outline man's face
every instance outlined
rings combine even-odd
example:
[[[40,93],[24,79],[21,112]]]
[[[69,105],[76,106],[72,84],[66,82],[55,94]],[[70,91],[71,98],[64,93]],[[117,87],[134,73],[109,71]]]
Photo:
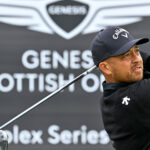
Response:
[[[111,72],[112,82],[133,82],[137,81],[142,80],[143,76],[143,61],[140,54],[139,49],[135,44],[129,51],[122,55],[109,58],[107,61],[110,66]]]

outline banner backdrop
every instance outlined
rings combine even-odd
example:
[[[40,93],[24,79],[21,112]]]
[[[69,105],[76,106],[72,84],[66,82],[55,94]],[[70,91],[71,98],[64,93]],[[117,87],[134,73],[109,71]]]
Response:
[[[117,0],[119,1],[111,0],[29,0],[0,0],[0,100],[0,124],[3,124],[24,110],[54,91],[86,70],[93,66],[90,49],[90,43],[99,30],[108,26],[112,26],[117,25],[127,29],[136,37],[150,37],[149,27],[150,25],[150,4],[149,0]],[[86,76],[66,89],[11,124],[3,129],[7,131],[9,144],[9,149],[14,150],[22,149],[23,150],[103,150],[113,150],[110,140],[103,126],[100,110],[99,103],[103,90],[101,84],[104,80],[104,78],[97,69],[90,74]],[[145,50],[149,49],[150,44],[145,44],[141,49]]]

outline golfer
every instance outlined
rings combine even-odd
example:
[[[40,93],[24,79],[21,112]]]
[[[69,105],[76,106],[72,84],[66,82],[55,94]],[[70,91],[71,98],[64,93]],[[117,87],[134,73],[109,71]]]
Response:
[[[92,43],[92,55],[94,63],[99,67],[105,78],[103,85],[104,90],[103,97],[101,100],[101,106],[102,116],[105,128],[112,142],[113,146],[116,150],[150,150],[150,54],[148,54],[139,49],[138,45],[143,44],[150,40],[146,38],[141,38],[137,39],[132,36],[128,31],[122,28],[118,27],[109,27],[109,28],[102,30],[97,34]]]

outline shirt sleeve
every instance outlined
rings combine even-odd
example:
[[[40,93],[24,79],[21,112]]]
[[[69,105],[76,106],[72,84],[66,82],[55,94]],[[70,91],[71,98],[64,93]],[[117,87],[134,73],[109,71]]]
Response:
[[[135,118],[139,124],[140,126],[145,127],[150,129],[150,79],[145,79],[140,81],[136,83],[135,82],[134,90],[132,87],[133,93],[132,92],[133,96],[132,94],[133,101],[133,105],[132,105],[133,107],[131,108]]]
[[[143,74],[145,79],[148,78],[150,78],[150,53],[141,51],[140,54],[141,52],[141,56],[143,60],[144,70]]]

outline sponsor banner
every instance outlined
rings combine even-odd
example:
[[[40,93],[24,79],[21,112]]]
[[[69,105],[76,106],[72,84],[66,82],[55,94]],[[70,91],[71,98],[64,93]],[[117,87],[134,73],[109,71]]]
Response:
[[[46,114],[40,115],[36,115],[32,114],[28,119],[29,119],[28,123],[22,122],[21,120],[9,127],[5,130],[8,135],[8,137],[9,147],[18,149],[21,145],[23,150],[25,148],[28,146],[33,148],[34,149],[44,149],[48,147],[53,150],[54,149],[61,146],[61,149],[66,149],[66,150],[79,148],[80,149],[89,148],[87,147],[94,149],[101,147],[101,148],[110,149],[110,140],[106,132],[103,128],[103,125],[99,116],[99,114],[81,114],[83,113],[77,114],[73,113],[69,114],[63,114],[56,113],[48,115]]]
[[[123,27],[137,37],[150,37],[149,31],[150,21],[150,0],[120,0],[116,1],[112,0],[39,0],[0,0],[0,90],[0,125],[6,122],[40,100],[80,74],[93,66],[90,43],[98,31],[109,26],[119,26]],[[101,117],[99,102],[103,92],[102,83],[105,79],[97,68],[92,73],[84,77],[80,80],[71,85],[66,89],[47,101],[3,129],[7,131],[9,138],[9,148],[13,150],[21,149],[24,150],[31,150],[35,149],[44,150],[78,150],[95,150],[99,149],[104,150],[113,150],[111,142],[107,134],[104,129]],[[149,50],[149,44],[142,45],[141,49]],[[118,34],[116,33],[113,38],[117,38]]]
[[[60,87],[64,85],[71,80],[73,80],[78,74],[74,73],[73,69],[74,70],[80,69],[82,68],[86,70],[93,66],[93,63],[90,50],[61,50],[61,55],[59,51],[55,50],[41,50],[39,51],[31,49],[33,50],[28,50],[24,51],[21,55],[20,62],[18,61],[17,65],[21,65],[24,70],[29,71],[27,72],[15,72],[11,73],[7,72],[0,73],[0,92],[6,93],[14,91],[19,93],[20,92],[24,92],[22,91],[26,88],[30,93],[33,92],[52,92],[56,90]],[[103,91],[103,90],[99,83],[103,81],[104,80],[102,75],[98,75],[98,76],[92,73],[83,78],[80,82],[81,90],[82,90],[87,93],[89,93],[99,91]],[[75,84],[73,84],[68,88],[69,92],[75,92],[76,88]],[[71,72],[67,75],[63,73],[63,69],[71,70]],[[61,71],[53,71],[59,69],[61,66]],[[41,72],[37,71],[35,70],[44,70]],[[89,85],[88,82],[93,82]]]

